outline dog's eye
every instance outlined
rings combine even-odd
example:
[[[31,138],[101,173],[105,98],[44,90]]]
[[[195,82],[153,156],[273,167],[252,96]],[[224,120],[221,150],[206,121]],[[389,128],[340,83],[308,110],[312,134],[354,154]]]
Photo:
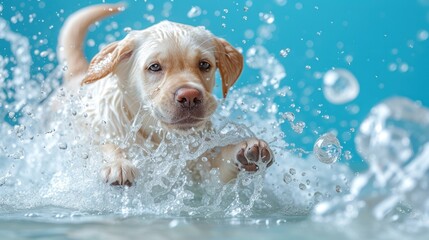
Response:
[[[153,72],[157,72],[162,70],[161,65],[157,63],[153,64],[151,64],[148,69],[149,70]]]
[[[209,63],[205,61],[201,61],[199,64],[199,66],[200,70],[207,71],[209,71],[211,66],[210,63]]]

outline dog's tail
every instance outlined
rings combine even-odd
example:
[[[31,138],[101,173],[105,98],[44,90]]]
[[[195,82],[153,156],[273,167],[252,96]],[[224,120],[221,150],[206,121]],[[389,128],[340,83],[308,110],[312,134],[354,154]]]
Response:
[[[66,67],[62,68],[65,70],[64,79],[67,80],[74,76],[83,74],[87,71],[88,63],[84,55],[83,44],[86,33],[89,26],[99,20],[123,10],[125,7],[125,3],[119,3],[117,4],[103,4],[86,7],[74,13],[67,18],[60,32],[58,43],[58,48],[57,50],[60,64]]]

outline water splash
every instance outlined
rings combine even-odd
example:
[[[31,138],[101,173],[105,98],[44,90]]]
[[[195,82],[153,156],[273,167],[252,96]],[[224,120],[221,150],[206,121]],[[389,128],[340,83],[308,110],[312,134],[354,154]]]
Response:
[[[427,191],[429,180],[429,110],[408,99],[400,97],[393,97],[382,102],[374,107],[361,125],[355,140],[359,153],[370,165],[369,171],[354,178],[350,185],[350,193],[341,198],[337,198],[331,201],[318,205],[315,209],[314,219],[323,221],[337,219],[347,222],[361,214],[367,213],[379,220],[385,220],[410,223],[415,226],[424,226],[429,213],[429,205]]]
[[[220,106],[212,120],[214,125],[212,130],[193,134],[185,137],[155,129],[162,136],[161,143],[157,148],[150,141],[140,145],[133,144],[129,153],[130,159],[138,168],[142,177],[137,179],[136,186],[129,188],[114,187],[107,185],[100,180],[99,172],[103,164],[103,157],[89,135],[83,134],[76,124],[80,117],[84,122],[87,117],[79,99],[85,96],[85,91],[73,94],[60,87],[62,66],[55,67],[43,78],[39,76],[39,81],[33,81],[29,68],[31,57],[27,39],[10,31],[5,21],[0,19],[3,31],[1,36],[21,46],[11,50],[17,57],[26,60],[25,64],[14,66],[16,77],[6,80],[15,88],[21,84],[25,85],[21,94],[13,93],[14,98],[9,99],[11,105],[18,105],[15,101],[22,101],[23,108],[16,107],[13,111],[5,111],[4,116],[14,119],[12,124],[2,122],[0,132],[3,137],[0,143],[0,164],[1,212],[16,211],[29,208],[34,216],[39,209],[50,206],[78,211],[83,214],[99,213],[106,214],[113,213],[125,216],[147,214],[155,214],[165,216],[250,216],[259,212],[275,213],[279,210],[285,214],[307,214],[322,195],[325,199],[335,192],[330,181],[347,189],[343,177],[318,184],[320,179],[328,179],[328,175],[317,170],[320,166],[313,158],[303,163],[301,158],[290,154],[280,126],[283,120],[278,118],[276,100],[288,96],[290,88],[279,85],[286,74],[282,65],[261,46],[257,46],[261,53],[249,58],[257,64],[261,61],[266,62],[254,66],[261,70],[263,83],[232,91],[228,100],[219,102]],[[205,165],[209,163],[199,156],[208,149],[227,145],[255,135],[269,142],[276,156],[276,165],[267,170],[266,176],[263,169],[255,174],[241,172],[236,181],[225,185],[220,183],[217,169],[207,171]],[[299,175],[293,177],[288,185],[278,185],[284,178],[284,173],[292,166]],[[133,141],[140,122],[137,116],[124,141]],[[8,63],[2,55],[2,76],[9,76],[6,69]],[[275,64],[274,71],[264,69],[262,64]],[[261,94],[272,95],[267,102],[260,98]],[[51,106],[56,102],[62,104],[60,109]],[[193,175],[188,171],[189,167],[195,170]],[[341,173],[349,173],[345,168],[341,168]],[[226,119],[237,119],[234,124]],[[339,169],[326,169],[326,173]],[[300,127],[306,124],[297,123]],[[197,162],[190,161],[197,158]]]
[[[286,77],[286,73],[284,67],[280,63],[273,55],[269,54],[268,50],[261,46],[254,46],[249,48],[246,54],[246,62],[249,67],[260,70],[260,74],[262,79],[262,86],[264,87],[271,86],[275,88],[275,89],[279,88],[281,80]]]
[[[262,215],[266,216],[309,215],[314,208],[314,220],[330,219],[331,223],[345,221],[363,214],[366,206],[377,219],[396,219],[411,215],[427,215],[427,167],[428,145],[414,145],[407,124],[403,131],[388,136],[410,149],[406,155],[400,155],[393,174],[385,176],[386,164],[371,168],[371,172],[355,177],[346,166],[339,164],[330,165],[322,163],[313,155],[290,142],[280,127],[286,120],[293,127],[298,125],[296,135],[304,130],[305,122],[295,122],[295,116],[290,113],[278,114],[278,100],[287,101],[292,91],[282,81],[286,76],[285,68],[260,44],[247,50],[247,65],[260,71],[262,82],[231,91],[228,100],[218,102],[220,106],[214,118],[215,128],[211,131],[193,135],[186,138],[165,132],[160,145],[157,149],[149,142],[142,145],[134,145],[130,152],[133,162],[139,169],[143,176],[133,188],[111,187],[100,181],[99,170],[102,165],[102,156],[75,124],[77,118],[85,118],[78,100],[80,96],[74,96],[59,87],[62,70],[59,66],[48,72],[46,77],[33,77],[28,66],[19,65],[16,77],[10,78],[15,72],[9,73],[7,67],[10,63],[4,55],[1,59],[0,72],[11,85],[22,86],[21,78],[26,78],[22,92],[9,91],[8,108],[1,108],[3,116],[9,117],[13,124],[1,122],[0,163],[1,212],[29,210],[31,216],[35,216],[42,207],[56,206],[61,209],[72,209],[81,214],[119,214],[123,216],[150,214],[165,216],[221,217]],[[204,165],[208,162],[202,158],[192,166],[198,174],[192,176],[187,169],[190,159],[195,159],[208,148],[225,145],[255,135],[269,141],[276,156],[276,162],[264,175],[262,171],[256,174],[241,173],[236,181],[226,185],[220,184],[217,169],[206,172]],[[48,110],[49,100],[41,103],[55,89],[55,93],[50,96],[66,104],[64,108],[54,114]],[[0,36],[11,38],[15,34],[9,30],[5,21],[0,18]],[[273,23],[260,28],[260,37],[266,40],[275,27]],[[23,36],[15,35],[22,39],[23,53],[31,57],[28,44]],[[374,151],[373,146],[365,147],[366,140],[362,140],[362,153]],[[388,160],[379,156],[368,162],[375,165]],[[396,189],[399,185],[399,194],[386,193],[385,189]],[[389,123],[402,122],[401,118],[387,118]],[[165,4],[165,15],[169,14],[172,5]],[[185,149],[188,151],[167,151],[167,149]],[[414,113],[421,115],[419,105]],[[383,148],[387,142],[377,141]],[[411,138],[408,143],[400,139]],[[389,124],[377,124],[383,128]],[[404,109],[414,106],[405,104]],[[234,124],[225,119],[234,119]],[[132,140],[133,128],[129,131]],[[287,1],[277,1],[280,5]],[[374,200],[367,196],[377,196]]]

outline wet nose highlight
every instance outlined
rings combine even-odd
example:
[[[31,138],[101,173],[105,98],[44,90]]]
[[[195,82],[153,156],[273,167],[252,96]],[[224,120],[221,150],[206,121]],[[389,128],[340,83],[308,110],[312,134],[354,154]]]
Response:
[[[183,87],[178,89],[175,94],[175,100],[177,104],[184,108],[192,108],[198,105],[202,102],[202,95],[200,91],[198,89],[192,88]]]

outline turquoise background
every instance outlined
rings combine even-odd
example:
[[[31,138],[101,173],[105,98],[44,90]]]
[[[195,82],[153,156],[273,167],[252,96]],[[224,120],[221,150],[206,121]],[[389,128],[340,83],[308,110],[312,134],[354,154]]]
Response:
[[[126,11],[103,22],[89,34],[89,38],[94,40],[95,46],[87,46],[86,51],[87,56],[93,56],[98,50],[98,44],[106,42],[106,34],[117,34],[116,40],[124,36],[123,28],[143,29],[153,24],[144,18],[144,14],[154,16],[155,23],[165,19],[193,25],[203,25],[216,35],[227,39],[232,45],[242,48],[244,52],[255,44],[258,28],[266,24],[259,18],[259,13],[272,13],[275,17],[272,38],[263,41],[262,45],[279,60],[286,70],[288,76],[281,81],[281,86],[290,86],[294,93],[293,98],[287,98],[279,103],[279,112],[294,111],[297,121],[306,121],[307,127],[302,135],[294,133],[287,124],[281,125],[286,134],[286,141],[295,143],[297,147],[310,151],[317,136],[314,131],[322,133],[336,128],[344,150],[352,150],[353,158],[349,161],[341,160],[356,170],[362,170],[367,166],[354,151],[353,139],[359,124],[375,104],[390,96],[405,96],[429,107],[429,83],[427,77],[429,70],[428,46],[429,40],[420,41],[417,36],[420,30],[429,30],[429,0],[312,0],[298,1],[290,0],[283,6],[278,5],[275,0],[251,1],[174,0],[176,1],[127,1],[128,7]],[[82,7],[92,4],[117,1],[16,1],[8,0],[0,2],[3,7],[0,16],[8,21],[12,30],[28,37],[33,50],[55,49],[59,30],[65,17]],[[350,103],[342,105],[334,105],[328,102],[318,88],[322,88],[322,81],[313,76],[318,72],[323,73],[332,68],[345,68],[352,72],[360,82],[360,95]],[[258,71],[246,66],[236,88],[257,81]],[[45,73],[43,69],[37,68],[49,63],[48,59],[33,55],[32,73]],[[198,6],[204,11],[199,17],[188,18],[187,13],[192,6]],[[408,71],[404,72],[388,70],[391,63],[408,65]],[[10,55],[9,44],[0,39],[0,55],[5,56]],[[309,103],[300,102],[305,90],[312,89]],[[172,6],[169,17],[162,16],[163,7],[166,3]],[[352,105],[359,105],[360,111],[356,114],[351,114],[346,108]],[[24,21],[13,24],[10,19],[18,13],[22,15]],[[118,29],[111,31],[105,31],[106,25],[111,25],[112,20],[118,23]],[[280,49],[290,48],[291,52],[285,59],[279,55]],[[255,33],[255,38],[245,38],[245,32],[250,29]],[[310,48],[316,57],[308,58],[305,54]],[[290,106],[293,101],[302,110],[298,112]],[[345,59],[348,54],[354,59],[349,65]],[[29,14],[36,14],[33,22],[29,23]],[[321,110],[322,114],[315,116],[314,110]],[[322,118],[321,115],[330,115],[330,120]],[[220,90],[216,89],[216,94],[220,97]],[[337,48],[339,44],[344,45],[342,49]],[[309,71],[305,66],[312,66]],[[246,12],[244,6],[249,6]]]

